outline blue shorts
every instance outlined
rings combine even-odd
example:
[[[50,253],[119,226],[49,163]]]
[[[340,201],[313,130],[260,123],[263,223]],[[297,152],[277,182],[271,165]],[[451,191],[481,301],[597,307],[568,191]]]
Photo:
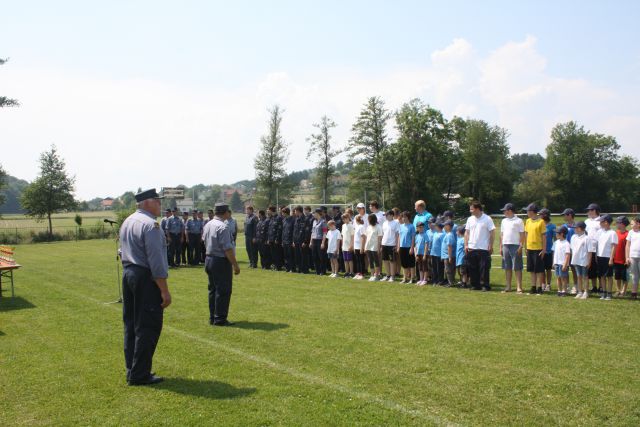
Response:
[[[555,274],[557,277],[566,278],[569,276],[569,269],[568,267],[567,271],[563,271],[562,268],[563,266],[559,264],[554,264]]]
[[[571,265],[575,268],[576,274],[577,276],[582,277],[587,277],[588,273],[588,270],[586,266],[575,265]]]
[[[518,251],[519,245],[515,244],[506,244],[502,246],[502,268],[507,270],[523,271],[523,262],[522,253],[518,256]]]

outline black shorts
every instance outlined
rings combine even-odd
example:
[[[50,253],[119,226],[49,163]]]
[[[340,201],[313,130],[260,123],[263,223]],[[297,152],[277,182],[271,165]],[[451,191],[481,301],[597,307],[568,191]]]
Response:
[[[369,266],[372,270],[373,269],[377,267],[380,267],[380,262],[378,256],[378,252],[376,251],[366,251],[367,257],[369,262]]]
[[[402,246],[399,250],[400,260],[402,268],[414,268],[415,266],[415,257],[411,255],[410,254],[410,248],[402,248]]]
[[[613,268],[614,272],[615,279],[624,281],[628,280],[627,277],[627,266],[624,264],[614,264]]]
[[[527,272],[540,273],[544,273],[545,270],[544,265],[544,260],[540,256],[541,250],[527,250]]]
[[[609,258],[607,257],[597,257],[597,276],[600,277],[613,277],[613,267],[609,265]]]
[[[553,254],[552,252],[548,252],[544,255],[543,259],[544,269],[547,270],[552,270],[553,268]]]
[[[383,244],[382,249],[382,260],[385,261],[389,261],[393,262],[395,259],[395,247],[393,246],[384,246]]]
[[[588,279],[594,279],[598,277],[597,257],[596,259],[595,254],[595,253],[589,253],[587,257],[591,257],[592,260],[590,268],[588,270]]]

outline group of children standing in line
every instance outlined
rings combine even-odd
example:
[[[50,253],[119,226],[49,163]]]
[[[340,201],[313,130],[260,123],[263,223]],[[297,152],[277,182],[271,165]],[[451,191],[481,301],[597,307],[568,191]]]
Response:
[[[418,216],[412,221],[412,214],[407,211],[403,212],[395,208],[384,213],[378,210],[377,201],[370,204],[370,213],[366,215],[364,203],[357,204],[358,214],[354,215],[349,208],[342,216],[342,230],[337,230],[335,220],[328,221],[326,232],[323,236],[320,248],[326,252],[331,264],[331,277],[338,277],[339,266],[338,259],[341,251],[344,262],[345,272],[344,277],[359,280],[364,279],[368,268],[372,269],[369,281],[393,282],[402,269],[403,274],[400,283],[411,283],[423,286],[429,283],[436,285],[454,286],[456,271],[460,279],[457,285],[465,287],[467,282],[464,261],[464,227],[460,227],[453,223],[453,212],[447,211],[436,219],[429,213]],[[319,225],[323,220],[319,209],[315,214],[314,227]]]
[[[586,208],[587,220],[575,222],[575,210],[568,208],[562,212],[566,222],[557,228],[551,221],[550,210],[540,209],[533,203],[525,208],[528,217],[525,223],[516,216],[513,204],[507,203],[502,210],[505,216],[501,224],[500,252],[502,257],[502,266],[505,271],[506,285],[504,292],[510,292],[514,272],[517,280],[517,292],[522,294],[522,251],[526,250],[527,270],[531,275],[531,294],[539,294],[551,290],[552,272],[556,275],[557,296],[574,295],[576,299],[586,299],[592,294],[600,295],[600,300],[612,300],[614,278],[616,283],[616,297],[625,297],[630,274],[632,278],[631,299],[637,299],[638,283],[640,279],[640,215],[632,220],[632,230],[626,230],[630,223],[625,215],[614,218],[608,214],[601,214],[599,205],[592,203]],[[570,272],[573,279],[573,287],[569,289]]]

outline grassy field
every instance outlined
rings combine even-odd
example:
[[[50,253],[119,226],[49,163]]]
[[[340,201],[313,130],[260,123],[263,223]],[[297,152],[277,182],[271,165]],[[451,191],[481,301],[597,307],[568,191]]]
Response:
[[[167,380],[158,386],[133,388],[126,386],[122,352],[121,305],[104,304],[117,298],[112,240],[95,240],[18,246],[17,258],[24,267],[16,273],[16,298],[11,299],[6,288],[0,303],[0,416],[3,425],[420,425],[640,425],[638,354],[640,350],[638,303],[630,301],[580,301],[548,295],[536,297],[395,284],[362,282],[248,270],[243,259],[241,275],[235,278],[230,319],[237,322],[236,327],[215,329],[208,325],[206,275],[197,267],[170,271],[173,305],[166,311],[164,328],[156,354],[154,370]],[[492,282],[499,285],[503,281],[502,272],[494,269]]]

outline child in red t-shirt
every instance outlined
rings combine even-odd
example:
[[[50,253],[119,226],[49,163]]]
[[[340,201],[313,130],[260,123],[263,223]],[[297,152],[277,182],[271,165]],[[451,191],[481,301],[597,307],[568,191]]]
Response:
[[[625,255],[626,245],[626,241],[628,233],[626,228],[629,224],[629,220],[624,216],[620,216],[616,218],[617,229],[616,232],[618,240],[618,244],[614,256],[614,272],[616,283],[617,292],[616,297],[624,297],[625,295],[628,283],[627,276],[626,253]]]

